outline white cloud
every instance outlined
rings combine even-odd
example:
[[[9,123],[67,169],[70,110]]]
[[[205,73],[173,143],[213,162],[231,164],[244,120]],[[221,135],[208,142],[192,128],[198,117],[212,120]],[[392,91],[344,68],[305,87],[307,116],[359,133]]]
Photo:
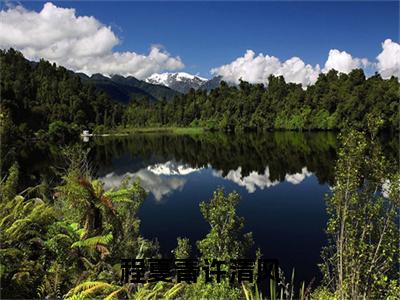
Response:
[[[382,44],[382,51],[377,57],[378,62],[377,65],[377,69],[378,71],[384,79],[390,78],[391,76],[395,76],[400,79],[400,44],[392,41],[391,39],[386,39]]]
[[[314,83],[317,79],[320,69],[319,65],[314,67],[304,63],[299,57],[294,57],[282,63],[279,59],[273,56],[265,55],[261,53],[255,56],[255,52],[251,50],[247,50],[244,56],[238,58],[229,64],[224,65],[220,67],[212,69],[211,72],[214,75],[219,75],[223,77],[223,79],[229,82],[238,83],[240,79],[253,83],[267,83],[268,77],[272,74],[277,76],[282,75],[288,83],[289,82],[298,83],[304,86]]]
[[[93,17],[89,16],[76,16],[75,9],[57,7],[51,3],[46,3],[40,12],[30,11],[21,6],[13,7],[0,11],[0,48],[6,49],[12,47],[21,51],[28,59],[35,60],[43,58],[64,66],[75,71],[80,71],[90,75],[94,73],[130,75],[143,79],[156,72],[181,69],[185,66],[179,57],[173,57],[159,46],[152,46],[149,53],[145,55],[132,52],[114,52],[113,49],[120,41],[113,31]]]
[[[306,65],[301,59],[297,57],[293,57],[282,64],[280,68],[275,75],[282,75],[287,82],[297,83],[302,84],[303,87],[307,86],[316,82],[318,78],[320,72],[320,68],[318,64],[316,67],[312,67],[312,66],[308,64]]]
[[[316,82],[320,73],[333,69],[346,74],[357,68],[364,68],[374,66],[374,64],[370,62],[365,58],[352,57],[352,55],[344,51],[340,51],[332,48],[329,52],[328,57],[322,70],[318,64],[314,66],[306,63],[298,57],[293,57],[283,62],[276,57],[267,55],[261,53],[256,56],[255,52],[251,50],[247,50],[244,56],[238,58],[228,64],[212,69],[211,72],[214,75],[220,75],[228,82],[239,84],[239,79],[247,81],[251,83],[262,83],[267,84],[269,75],[279,76],[283,76],[286,82],[301,84],[304,88]],[[400,70],[400,45],[387,39],[383,44],[383,51],[378,57],[378,69],[385,78],[389,77],[393,74],[399,76]]]
[[[340,72],[348,74],[354,69],[364,67],[366,67],[370,64],[366,58],[361,59],[359,58],[353,58],[352,55],[344,51],[340,51],[336,49],[331,49],[329,52],[328,58],[325,64],[324,72],[334,69]]]

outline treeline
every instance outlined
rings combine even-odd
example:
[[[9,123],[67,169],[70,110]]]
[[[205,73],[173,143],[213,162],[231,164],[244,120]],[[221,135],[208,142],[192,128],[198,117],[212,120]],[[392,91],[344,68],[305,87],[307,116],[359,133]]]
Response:
[[[10,139],[32,137],[35,132],[37,137],[41,137],[48,132],[58,141],[62,138],[67,138],[78,135],[79,130],[86,128],[94,128],[96,124],[102,124],[112,128],[120,123],[123,110],[123,105],[112,101],[106,94],[97,92],[93,86],[83,85],[79,77],[63,67],[59,67],[44,60],[35,63],[27,61],[20,52],[11,49],[7,51],[0,50],[1,80],[1,131],[3,140],[6,144]]]
[[[250,84],[243,81],[237,86],[230,86],[222,81],[220,87],[209,92],[191,90],[188,94],[177,97],[170,102],[164,101],[153,103],[145,99],[131,101],[124,115],[124,123],[135,127],[167,125],[186,126],[199,126],[214,129],[221,129],[230,131],[283,129],[290,130],[339,130],[345,127],[363,128],[367,126],[367,114],[378,116],[384,121],[383,130],[398,130],[399,120],[399,93],[400,85],[398,79],[394,77],[388,80],[384,80],[377,74],[366,79],[364,72],[360,69],[355,69],[349,75],[332,70],[326,74],[321,74],[316,83],[305,90],[298,84],[286,83],[283,77],[269,76],[268,87],[261,84]]]
[[[261,84],[250,84],[243,81],[237,86],[231,86],[224,82],[217,88],[209,92],[201,90],[192,90],[184,95],[180,95],[169,101],[165,100],[153,101],[145,97],[135,97],[125,106],[112,100],[106,93],[96,91],[95,86],[83,84],[79,76],[64,68],[43,60],[36,63],[26,60],[20,52],[11,49],[6,51],[0,50],[1,78],[1,133],[4,142],[16,137],[31,137],[35,134],[37,138],[50,137],[58,142],[76,136],[81,129],[102,132],[108,131],[112,128],[121,130],[134,127],[187,126],[202,127],[215,130],[233,131],[282,129],[291,130],[339,130],[345,127],[366,128],[368,115],[376,116],[383,120],[383,130],[399,130],[399,95],[400,85],[398,79],[394,77],[385,81],[377,74],[367,79],[361,69],[354,70],[348,75],[332,70],[326,74],[321,74],[316,83],[305,90],[298,84],[286,83],[283,77],[269,76],[268,87]]]

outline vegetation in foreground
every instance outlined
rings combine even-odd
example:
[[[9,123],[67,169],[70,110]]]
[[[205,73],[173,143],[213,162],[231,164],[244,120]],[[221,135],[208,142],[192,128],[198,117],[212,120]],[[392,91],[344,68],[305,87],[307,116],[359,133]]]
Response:
[[[399,272],[397,268],[399,263],[398,240],[396,221],[399,204],[399,174],[395,164],[385,159],[376,140],[376,131],[371,129],[368,137],[363,133],[353,130],[341,137],[342,145],[336,167],[335,183],[331,195],[327,200],[330,219],[327,225],[329,243],[322,253],[324,264],[320,266],[325,279],[318,287],[304,285],[299,288],[293,288],[293,279],[287,283],[284,274],[280,274],[276,288],[263,289],[251,284],[230,284],[228,280],[207,283],[200,277],[196,284],[170,282],[119,285],[121,273],[120,259],[124,257],[143,258],[160,258],[157,242],[143,239],[140,234],[140,221],[136,215],[146,195],[139,182],[124,181],[119,188],[105,191],[101,182],[91,177],[90,169],[84,156],[78,155],[76,151],[64,151],[69,167],[60,186],[48,187],[46,183],[24,191],[18,189],[19,168],[15,163],[1,183],[0,225],[1,233],[1,292],[3,298],[46,298],[91,299],[96,298],[119,299],[147,299],[154,298],[177,299],[332,299],[398,299],[400,295],[398,284]],[[231,259],[247,256],[253,241],[251,234],[242,234],[244,220],[237,215],[235,209],[240,197],[234,193],[227,195],[221,190],[217,190],[210,201],[200,204],[200,210],[210,227],[210,232],[196,244],[202,258]],[[179,237],[174,254],[176,258],[190,257],[191,250],[187,239]],[[371,119],[371,128],[377,128],[379,121]]]

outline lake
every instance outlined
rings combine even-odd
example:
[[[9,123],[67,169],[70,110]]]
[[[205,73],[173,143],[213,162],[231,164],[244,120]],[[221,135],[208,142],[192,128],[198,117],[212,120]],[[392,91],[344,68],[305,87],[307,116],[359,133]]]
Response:
[[[266,258],[278,258],[288,278],[294,267],[296,275],[296,283],[304,279],[307,283],[314,278],[318,281],[321,276],[317,265],[320,261],[320,252],[326,241],[324,230],[327,222],[325,197],[334,181],[334,171],[337,155],[338,141],[335,133],[329,132],[302,133],[296,132],[276,132],[272,133],[231,135],[207,132],[199,135],[184,135],[147,133],[118,138],[108,137],[91,139],[83,146],[90,148],[90,156],[94,171],[104,183],[106,189],[116,186],[127,176],[140,179],[142,186],[148,191],[148,196],[139,212],[142,234],[145,238],[158,240],[162,255],[171,255],[171,250],[176,248],[176,237],[186,237],[190,239],[193,250],[196,250],[195,242],[205,237],[210,229],[199,211],[199,203],[210,199],[217,188],[222,187],[228,192],[235,191],[240,194],[241,200],[237,208],[237,214],[245,219],[244,232],[252,232],[255,243],[254,251],[259,247]],[[61,160],[58,149],[54,144],[41,147],[32,147],[28,150],[21,150],[21,160],[28,167],[29,179],[43,177],[53,178],[51,166],[57,166]],[[385,143],[386,154],[397,157],[398,143],[394,138]]]
[[[109,138],[95,139],[92,143],[94,154],[94,160],[98,162],[97,174],[104,183],[106,188],[117,186],[124,177],[140,178],[141,183],[149,194],[140,211],[141,229],[143,236],[149,239],[158,239],[162,253],[168,255],[176,246],[176,237],[189,237],[194,250],[196,241],[202,239],[209,232],[209,227],[200,213],[199,206],[200,201],[208,201],[218,187],[223,187],[226,192],[237,191],[242,198],[237,208],[237,214],[245,219],[245,232],[252,231],[256,246],[260,248],[265,257],[278,258],[288,277],[294,267],[297,280],[319,279],[318,263],[321,249],[325,242],[324,228],[327,220],[324,197],[333,181],[333,173],[336,156],[337,140],[334,133],[313,133],[305,134],[289,132],[278,132],[263,134],[227,135],[215,133],[208,133],[192,136],[165,134],[144,134],[126,138],[113,139]]]

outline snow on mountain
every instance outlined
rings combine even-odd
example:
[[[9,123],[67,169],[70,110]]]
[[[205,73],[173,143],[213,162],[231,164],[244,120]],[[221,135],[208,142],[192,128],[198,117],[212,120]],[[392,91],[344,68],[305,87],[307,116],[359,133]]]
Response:
[[[152,75],[145,80],[146,82],[154,84],[163,85],[182,93],[186,93],[192,88],[197,89],[205,83],[207,79],[196,75],[192,75],[184,72],[179,72],[175,73],[156,73]]]

